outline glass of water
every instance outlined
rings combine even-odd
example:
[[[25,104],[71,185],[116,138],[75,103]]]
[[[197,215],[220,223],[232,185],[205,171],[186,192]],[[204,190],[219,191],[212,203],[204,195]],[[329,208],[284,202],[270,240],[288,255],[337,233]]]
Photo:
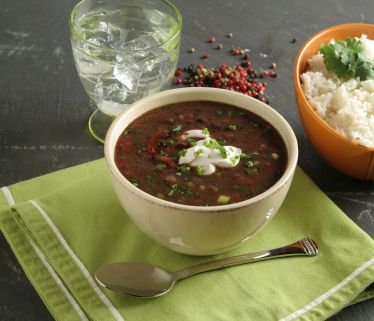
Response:
[[[83,0],[73,8],[70,17],[71,42],[76,67],[84,88],[97,107],[96,111],[89,118],[89,129],[92,135],[100,142],[104,142],[106,133],[113,119],[130,104],[145,96],[168,88],[175,70],[178,61],[182,18],[180,13],[176,7],[166,0]]]

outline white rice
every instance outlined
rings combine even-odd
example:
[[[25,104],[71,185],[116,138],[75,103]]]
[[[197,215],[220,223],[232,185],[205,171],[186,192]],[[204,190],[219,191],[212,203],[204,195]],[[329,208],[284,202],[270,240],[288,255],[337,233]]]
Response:
[[[344,82],[331,73],[327,71],[322,54],[318,53],[309,60],[309,66],[307,71],[301,75],[302,85],[305,94],[308,100],[313,107],[326,122],[344,136],[362,145],[369,147],[374,147],[374,80],[370,80],[362,81],[358,78],[349,80]],[[364,54],[374,62],[374,41],[367,39],[366,35],[362,35],[360,39],[364,47]]]

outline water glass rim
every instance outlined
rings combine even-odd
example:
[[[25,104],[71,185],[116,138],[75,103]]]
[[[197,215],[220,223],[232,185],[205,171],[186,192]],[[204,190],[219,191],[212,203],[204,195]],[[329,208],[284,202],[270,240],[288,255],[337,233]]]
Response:
[[[136,49],[131,52],[144,52],[161,47],[172,41],[180,34],[182,26],[182,16],[180,12],[176,6],[167,0],[158,0],[164,3],[175,11],[178,25],[178,28],[174,34],[170,36],[170,38],[154,46],[144,49]],[[77,31],[75,28],[74,19],[77,10],[79,6],[86,2],[91,0],[82,0],[76,4],[72,9],[70,15],[69,24],[72,35],[73,34],[83,42],[87,42]],[[101,46],[94,44],[88,42],[90,46],[97,49],[110,52],[120,52],[124,49],[117,49]]]

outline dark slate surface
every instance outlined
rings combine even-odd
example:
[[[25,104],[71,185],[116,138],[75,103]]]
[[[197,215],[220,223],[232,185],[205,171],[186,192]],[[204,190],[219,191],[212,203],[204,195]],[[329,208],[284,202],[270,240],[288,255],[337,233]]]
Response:
[[[87,134],[87,119],[92,109],[79,81],[73,62],[70,45],[68,25],[68,12],[75,2],[70,0],[32,0],[24,1],[2,0],[0,12],[0,186],[6,185],[98,158],[103,157],[103,147]],[[350,22],[360,22],[371,23],[374,4],[371,0],[349,1],[299,1],[285,0],[281,1],[261,0],[192,1],[174,0],[175,5],[181,10],[184,20],[180,65],[201,62],[198,55],[206,52],[211,55],[206,63],[213,65],[221,63],[235,63],[235,59],[226,51],[235,45],[251,49],[251,60],[257,69],[266,68],[269,63],[276,62],[279,77],[271,81],[267,92],[272,105],[289,121],[298,138],[300,150],[300,165],[313,180],[359,225],[374,238],[374,182],[354,180],[337,172],[320,158],[306,137],[297,114],[293,91],[292,76],[292,66],[299,46],[309,37],[320,29],[336,24]],[[8,245],[1,234],[0,239],[0,320],[18,321],[52,320],[51,316],[24,274]],[[363,321],[374,320],[374,301],[368,301],[345,309],[330,319],[334,321],[358,320]],[[217,52],[205,41],[212,35],[223,40],[224,50]],[[191,56],[186,50],[193,47],[199,52]],[[228,39],[223,37],[230,31],[235,37]],[[294,37],[297,43],[290,43]]]

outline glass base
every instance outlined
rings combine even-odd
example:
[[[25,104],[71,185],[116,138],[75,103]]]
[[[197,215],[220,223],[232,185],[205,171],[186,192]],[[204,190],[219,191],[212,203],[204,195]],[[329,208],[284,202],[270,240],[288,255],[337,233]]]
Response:
[[[98,141],[102,143],[104,143],[106,134],[111,124],[114,119],[114,117],[103,113],[100,109],[96,109],[92,114],[89,119],[88,124],[88,128],[91,135]]]

